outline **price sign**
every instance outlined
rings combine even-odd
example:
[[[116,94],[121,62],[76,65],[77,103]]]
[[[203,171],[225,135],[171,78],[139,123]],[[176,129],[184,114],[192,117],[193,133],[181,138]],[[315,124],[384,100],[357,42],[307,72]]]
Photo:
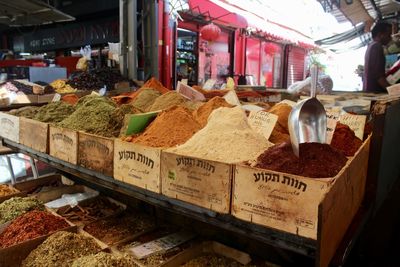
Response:
[[[326,139],[326,143],[329,144],[331,143],[336,126],[337,122],[338,122],[340,117],[340,113],[335,111],[328,111],[326,112],[327,120]]]
[[[238,106],[242,105],[241,104],[238,97],[237,96],[236,92],[233,90],[230,91],[226,94],[225,94],[223,98],[230,104],[233,105]]]
[[[267,111],[251,111],[249,115],[248,120],[250,127],[256,131],[257,132],[261,134],[268,140],[275,126],[278,119],[278,116],[274,114],[266,112]]]
[[[61,95],[57,93],[56,93],[53,98],[51,102],[57,102],[61,100]]]
[[[363,140],[364,131],[366,120],[366,116],[364,115],[354,115],[346,113],[346,114],[340,116],[340,122],[347,125],[354,131],[356,136],[362,140]]]
[[[191,87],[184,84],[178,81],[177,88],[177,90],[176,91],[181,94],[187,98],[191,100],[198,101],[205,101],[206,99],[204,95]]]
[[[203,84],[203,89],[205,90],[209,90],[213,89],[213,87],[216,82],[216,80],[212,79],[208,79],[204,85]]]

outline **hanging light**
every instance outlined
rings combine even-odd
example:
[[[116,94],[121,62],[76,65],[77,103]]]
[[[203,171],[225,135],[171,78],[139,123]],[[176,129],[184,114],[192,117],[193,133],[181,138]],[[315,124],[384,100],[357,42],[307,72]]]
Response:
[[[201,37],[205,40],[209,41],[213,41],[217,40],[221,32],[221,28],[216,25],[212,23],[202,27],[200,30]]]

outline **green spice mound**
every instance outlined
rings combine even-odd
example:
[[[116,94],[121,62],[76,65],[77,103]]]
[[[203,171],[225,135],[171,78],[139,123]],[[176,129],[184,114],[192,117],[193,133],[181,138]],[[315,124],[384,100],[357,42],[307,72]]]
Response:
[[[24,117],[26,118],[33,119],[34,117],[37,113],[39,109],[39,107],[35,106],[26,106],[28,107],[23,107],[18,109],[14,109],[9,111],[8,114],[20,117]]]
[[[76,105],[76,110],[68,117],[59,123],[58,126],[75,130],[79,130],[107,137],[112,137],[113,135],[108,127],[110,122],[113,118],[113,114],[117,106],[109,99],[105,97],[97,96],[92,96],[81,98]]]
[[[134,106],[139,109],[144,111],[148,109],[155,101],[161,94],[160,92],[154,89],[148,88],[145,89],[139,93],[131,103]]]
[[[107,132],[112,136],[117,138],[120,134],[122,126],[123,128],[125,115],[130,114],[134,114],[143,113],[139,109],[130,104],[124,104],[115,109],[111,116],[111,119],[107,128]]]
[[[85,256],[94,254],[100,251],[100,248],[92,238],[78,234],[61,231],[49,236],[45,241],[29,254],[27,258],[22,263],[22,267],[51,267],[55,266],[64,267],[70,266],[75,259]],[[85,264],[80,266],[86,266]]]
[[[75,108],[71,105],[62,101],[57,101],[59,102],[52,102],[44,106],[40,107],[37,113],[33,118],[34,119],[42,122],[53,123],[57,123],[63,120],[69,116],[74,112]]]
[[[101,252],[95,255],[90,255],[82,257],[73,261],[71,267],[83,267],[81,266],[90,267],[105,267],[109,266],[116,267],[123,267],[130,266],[134,267],[138,266],[133,260],[131,256],[127,255],[114,255],[109,253]]]
[[[37,209],[38,210],[44,210],[44,204],[36,198],[28,197],[20,198],[22,197],[15,197],[10,199],[9,199],[0,204],[0,224],[2,224],[12,220],[23,214],[24,214],[29,211]]]

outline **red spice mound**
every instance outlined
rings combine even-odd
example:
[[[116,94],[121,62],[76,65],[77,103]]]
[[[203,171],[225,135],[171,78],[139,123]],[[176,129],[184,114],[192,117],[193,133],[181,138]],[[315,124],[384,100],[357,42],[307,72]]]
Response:
[[[331,142],[331,146],[343,152],[347,157],[354,156],[354,155],[360,147],[362,145],[362,141],[357,137],[355,135],[354,131],[350,129],[347,125],[338,122],[336,125],[335,131]]]
[[[34,210],[20,216],[13,221],[0,235],[0,247],[4,248],[32,239],[49,234],[58,230],[68,227],[70,225],[62,218],[51,214],[50,212]]]
[[[327,144],[313,143],[304,143],[299,145],[300,155],[298,159],[293,152],[290,143],[283,143],[271,147],[258,157],[256,167],[276,171],[314,178],[321,178],[334,177],[343,168],[347,161],[347,158],[339,151]]]

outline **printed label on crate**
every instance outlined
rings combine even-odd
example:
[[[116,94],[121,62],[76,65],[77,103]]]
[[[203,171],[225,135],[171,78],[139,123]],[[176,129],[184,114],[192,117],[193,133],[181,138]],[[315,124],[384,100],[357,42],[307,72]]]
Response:
[[[278,120],[278,116],[274,114],[266,112],[267,111],[251,111],[248,117],[248,122],[251,128],[255,130],[257,132],[261,134],[268,140]]]
[[[255,223],[271,227],[312,238],[316,238],[318,213],[318,205],[323,195],[328,190],[328,185],[318,181],[301,177],[254,169],[250,167],[240,166],[236,166],[232,212],[235,217]]]
[[[339,112],[332,111],[328,111],[326,112],[327,120],[326,139],[326,143],[329,144],[331,143],[336,126],[336,125],[339,120],[340,114]]]
[[[96,136],[87,135],[79,132],[79,141],[78,152],[79,158],[78,156],[79,165],[100,172],[104,173],[104,174],[112,177],[113,173],[114,145],[113,140]]]
[[[153,241],[148,242],[131,248],[130,249],[136,258],[141,259],[149,256],[155,253],[165,251],[180,245],[195,237],[195,234],[190,232],[183,231],[177,233],[171,234]]]
[[[1,136],[15,142],[19,143],[19,134],[20,124],[19,117],[18,117],[0,112],[0,136]]]
[[[365,124],[366,122],[366,116],[364,115],[356,115],[348,114],[349,113],[340,116],[340,122],[347,125],[354,131],[356,136],[362,140],[363,140]]]

